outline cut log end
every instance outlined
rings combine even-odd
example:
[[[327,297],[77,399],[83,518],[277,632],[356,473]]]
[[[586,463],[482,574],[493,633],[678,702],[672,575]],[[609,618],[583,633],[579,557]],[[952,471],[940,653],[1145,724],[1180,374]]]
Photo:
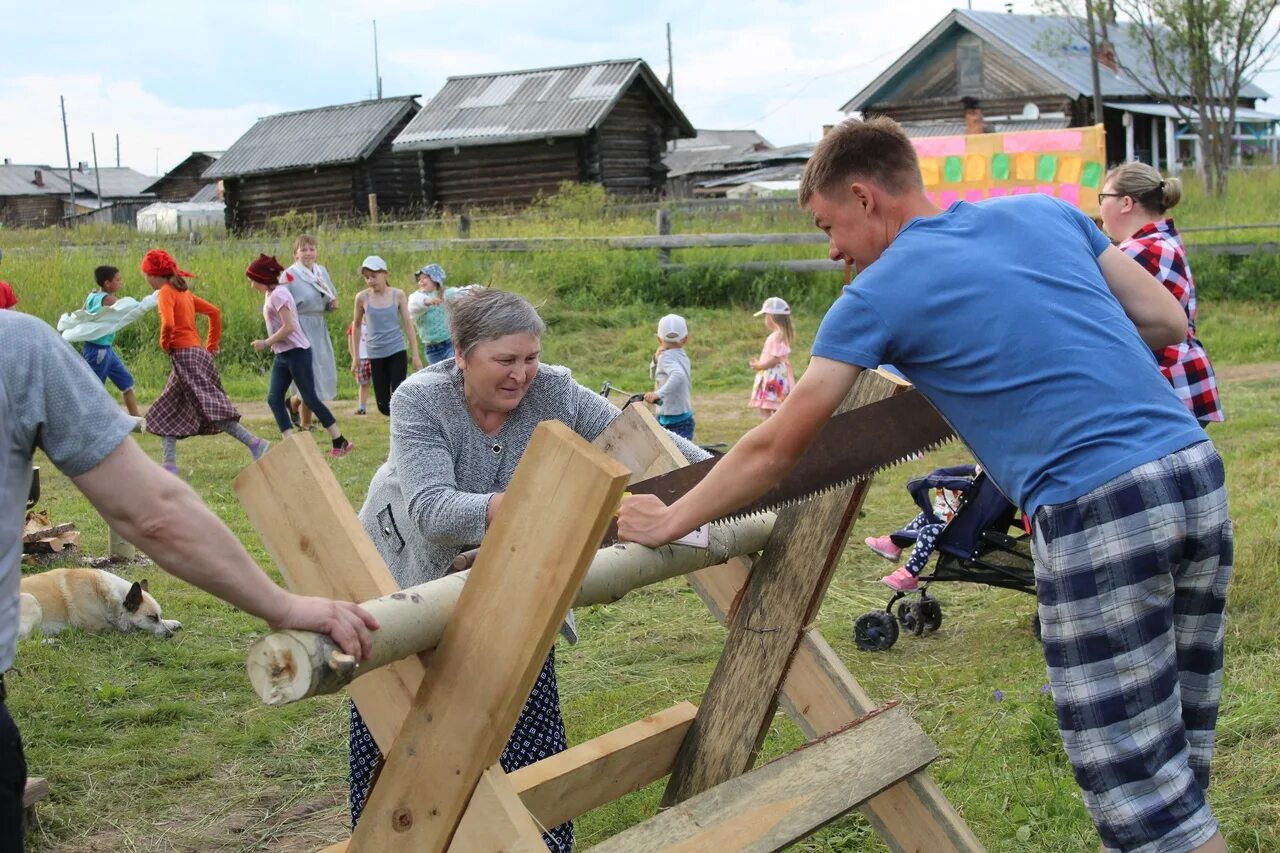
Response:
[[[348,674],[356,665],[355,659],[333,648],[315,649],[316,643],[331,644],[331,640],[308,632],[278,631],[258,640],[250,650],[247,663],[247,671],[251,684],[264,703],[273,706],[288,704],[317,693],[323,683],[337,674]]]

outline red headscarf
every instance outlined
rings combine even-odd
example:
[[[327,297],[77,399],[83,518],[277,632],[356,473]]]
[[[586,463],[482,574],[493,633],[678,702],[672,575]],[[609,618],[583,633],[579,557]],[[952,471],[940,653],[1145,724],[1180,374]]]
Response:
[[[252,281],[267,285],[274,285],[280,283],[281,275],[285,273],[285,269],[274,256],[269,256],[263,253],[248,266],[245,271],[246,276]],[[292,281],[292,276],[286,274],[287,281]]]
[[[141,264],[141,270],[145,275],[162,276],[171,276],[176,275],[185,278],[192,278],[196,275],[179,268],[174,258],[166,251],[159,249],[152,249],[146,253]]]

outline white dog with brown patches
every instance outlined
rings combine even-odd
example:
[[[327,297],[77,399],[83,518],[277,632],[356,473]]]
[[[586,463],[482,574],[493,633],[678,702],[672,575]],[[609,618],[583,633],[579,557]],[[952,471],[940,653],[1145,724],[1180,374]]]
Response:
[[[177,621],[161,619],[161,607],[147,589],[147,580],[133,583],[109,572],[97,569],[57,569],[21,578],[19,639],[25,639],[38,625],[45,637],[56,635],[67,627],[76,627],[86,631],[97,632],[143,630],[165,638],[170,637],[183,626]]]

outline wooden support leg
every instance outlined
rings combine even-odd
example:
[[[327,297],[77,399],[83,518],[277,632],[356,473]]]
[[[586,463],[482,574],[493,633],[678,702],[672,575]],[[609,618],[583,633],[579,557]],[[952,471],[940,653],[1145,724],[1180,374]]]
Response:
[[[399,591],[399,587],[363,527],[341,487],[309,435],[296,434],[277,442],[260,460],[244,469],[234,480],[234,491],[290,589],[297,593],[360,602]],[[376,742],[383,751],[394,741],[424,674],[426,656],[413,656],[370,672],[353,681],[348,690]]]
[[[782,686],[781,703],[810,739],[834,730],[872,711],[874,705],[816,628],[806,626]],[[920,771],[897,783],[859,807],[892,850],[899,851],[982,851],[982,845],[925,771]],[[750,569],[745,560],[736,559],[716,567],[705,569],[687,577],[691,586],[721,623],[728,624],[738,595],[746,587]],[[679,454],[664,449],[661,434],[645,438],[633,437],[629,449],[629,464],[644,465],[650,477],[686,463]]]
[[[440,853],[446,849],[482,772],[497,761],[554,640],[556,630],[583,577],[631,473],[588,444],[561,423],[551,421],[540,424],[507,490],[502,509],[491,526],[446,631],[431,660],[431,677],[421,684],[409,716],[388,753],[378,785],[373,789],[349,849],[372,851],[407,849]]]
[[[751,769],[776,708],[778,694],[802,633],[816,614],[844,548],[849,529],[871,484],[864,480],[779,512],[768,545],[753,569],[730,626],[724,650],[699,707],[699,713],[679,755],[663,800],[670,806]],[[841,407],[843,411],[883,399],[902,387],[877,374],[864,371]]]

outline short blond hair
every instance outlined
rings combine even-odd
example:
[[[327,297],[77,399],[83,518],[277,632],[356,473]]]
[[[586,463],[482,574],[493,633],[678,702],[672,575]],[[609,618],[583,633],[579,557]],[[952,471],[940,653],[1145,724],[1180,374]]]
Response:
[[[802,206],[807,205],[814,194],[833,196],[854,180],[867,180],[875,183],[892,194],[903,195],[913,192],[923,192],[923,183],[915,148],[896,121],[886,117],[875,117],[867,120],[849,119],[839,124],[821,139],[807,165],[799,189],[799,201]]]
[[[315,237],[309,234],[305,233],[299,235],[295,240],[294,250],[296,251],[304,246],[318,247],[318,243]]]

